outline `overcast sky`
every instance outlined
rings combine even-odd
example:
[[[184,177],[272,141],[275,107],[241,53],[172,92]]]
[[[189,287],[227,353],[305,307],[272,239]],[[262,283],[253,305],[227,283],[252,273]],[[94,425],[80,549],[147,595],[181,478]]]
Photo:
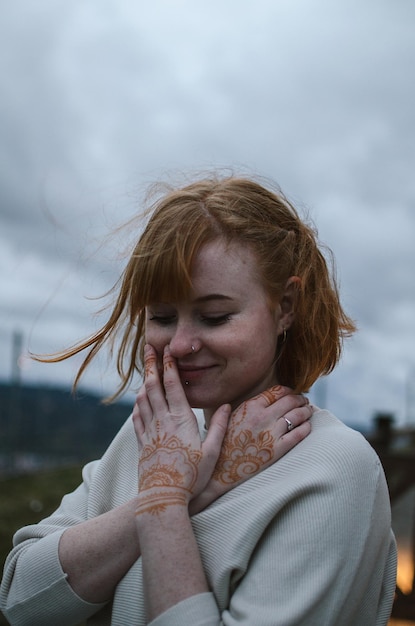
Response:
[[[128,0],[16,0],[2,4],[0,27],[0,128],[0,379],[9,379],[12,371],[12,335],[22,333],[24,351],[56,351],[88,335],[100,321],[93,314],[102,304],[88,297],[101,295],[113,284],[123,263],[116,240],[107,238],[112,229],[134,213],[149,182],[209,168],[229,167],[266,176],[276,181],[301,210],[308,211],[318,228],[320,237],[335,253],[344,306],[358,322],[359,333],[348,341],[340,367],[311,394],[348,423],[368,425],[376,411],[393,412],[400,423],[415,415],[415,79],[415,2],[411,0],[226,0],[132,2]],[[79,360],[58,365],[37,364],[24,359],[21,371],[22,381],[70,385]],[[114,390],[116,378],[103,362],[93,368],[83,384],[105,392]]]

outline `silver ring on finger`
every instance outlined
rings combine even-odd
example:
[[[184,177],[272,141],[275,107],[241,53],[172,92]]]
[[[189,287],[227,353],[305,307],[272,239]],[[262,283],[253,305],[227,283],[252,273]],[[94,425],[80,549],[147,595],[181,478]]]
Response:
[[[287,431],[290,432],[294,427],[293,423],[287,418],[285,416],[284,420],[286,421],[287,425]]]

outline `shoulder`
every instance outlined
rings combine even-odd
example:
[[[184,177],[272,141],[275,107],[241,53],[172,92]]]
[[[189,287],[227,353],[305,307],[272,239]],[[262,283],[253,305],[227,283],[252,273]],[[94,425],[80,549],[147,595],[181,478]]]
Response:
[[[317,409],[311,419],[312,428],[309,436],[302,442],[304,447],[301,451],[313,460],[316,456],[319,462],[338,470],[348,467],[358,470],[362,467],[380,467],[380,461],[373,448],[361,433],[347,426],[327,410]]]
[[[265,498],[269,501],[276,501],[277,505],[298,498],[304,498],[307,494],[314,499],[324,498],[326,503],[339,498],[358,501],[362,498],[377,498],[379,495],[387,507],[388,493],[382,466],[376,453],[362,434],[348,427],[327,410],[317,410],[311,418],[312,428],[310,434],[283,457],[266,469],[236,488],[235,492],[239,495],[256,493],[260,502]]]
[[[362,434],[347,426],[327,410],[317,410],[311,418],[312,425],[311,434],[301,442],[270,468],[270,474],[284,489],[292,494],[299,492],[322,496],[326,503],[341,500],[369,506],[376,501],[386,511],[389,507],[389,495],[382,465],[375,451]]]

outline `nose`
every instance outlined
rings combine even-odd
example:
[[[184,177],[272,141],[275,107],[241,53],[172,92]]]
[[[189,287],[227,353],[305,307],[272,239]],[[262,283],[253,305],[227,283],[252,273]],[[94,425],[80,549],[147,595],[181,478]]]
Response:
[[[193,327],[190,323],[179,323],[177,325],[169,343],[171,355],[177,358],[182,358],[193,353],[196,349],[197,342]]]

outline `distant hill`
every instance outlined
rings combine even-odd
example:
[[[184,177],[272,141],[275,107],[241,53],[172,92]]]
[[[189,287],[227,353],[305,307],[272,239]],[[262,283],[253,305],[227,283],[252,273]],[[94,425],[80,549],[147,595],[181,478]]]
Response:
[[[28,470],[51,465],[86,461],[101,456],[112,439],[132,410],[131,403],[120,402],[109,405],[104,405],[101,398],[90,393],[82,391],[73,394],[70,390],[44,386],[29,386],[0,383],[0,471],[5,471],[9,469]]]

